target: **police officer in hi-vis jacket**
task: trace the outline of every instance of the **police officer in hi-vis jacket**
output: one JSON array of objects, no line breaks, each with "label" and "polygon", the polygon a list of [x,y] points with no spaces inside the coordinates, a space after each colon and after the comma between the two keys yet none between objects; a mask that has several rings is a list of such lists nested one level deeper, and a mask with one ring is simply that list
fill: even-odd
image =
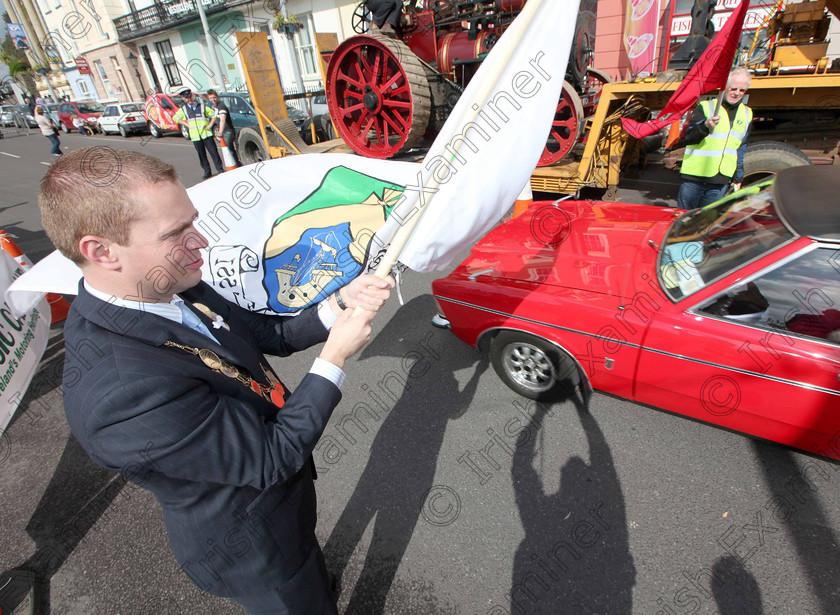
[{"label": "police officer in hi-vis jacket", "polygon": [[213,176],[207,157],[208,151],[219,174],[226,171],[219,155],[213,134],[207,127],[216,112],[206,105],[201,99],[195,100],[190,89],[185,89],[178,93],[187,102],[172,117],[178,124],[187,126],[189,130],[189,137],[197,151],[200,163],[204,173],[204,180]]},{"label": "police officer in hi-vis jacket", "polygon": [[678,208],[686,209],[701,208],[723,197],[730,183],[735,190],[740,189],[744,173],[744,158],[753,115],[752,110],[741,102],[751,83],[751,75],[745,68],[739,67],[731,71],[720,109],[716,116],[717,99],[703,101],[696,107],[690,119],[685,139],[686,147],[681,169],[682,180],[677,201]]}]

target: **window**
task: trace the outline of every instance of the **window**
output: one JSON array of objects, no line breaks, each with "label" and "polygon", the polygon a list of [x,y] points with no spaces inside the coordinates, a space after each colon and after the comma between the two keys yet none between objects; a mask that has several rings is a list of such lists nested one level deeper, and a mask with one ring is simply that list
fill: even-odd
[{"label": "window", "polygon": [[115,97],[115,91],[102,64],[100,60],[95,60],[94,64],[97,70],[97,74],[98,74],[103,84],[105,93],[109,97]]},{"label": "window", "polygon": [[700,308],[701,312],[772,329],[840,343],[840,277],[832,264],[837,255],[837,250],[833,248],[817,248],[809,251],[745,284],[740,284],[717,296],[709,303]]},{"label": "window", "polygon": [[87,97],[90,95],[87,83],[85,79],[78,79],[76,83],[80,93],[81,93],[82,97]]},{"label": "window", "polygon": [[182,85],[181,79],[177,64],[169,40],[166,40],[155,43],[156,50],[157,50],[166,75],[169,86],[177,86]]},{"label": "window", "polygon": [[315,78],[320,78],[320,70],[317,63],[317,51],[312,34],[314,27],[311,14],[307,14],[299,17],[304,25],[294,36],[294,44],[300,64],[300,68],[303,76],[310,79]]}]

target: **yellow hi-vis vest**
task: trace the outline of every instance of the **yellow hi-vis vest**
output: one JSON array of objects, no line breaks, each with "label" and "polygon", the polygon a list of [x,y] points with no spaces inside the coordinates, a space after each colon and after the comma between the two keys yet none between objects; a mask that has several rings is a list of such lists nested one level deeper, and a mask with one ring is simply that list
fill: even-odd
[{"label": "yellow hi-vis vest", "polygon": [[208,108],[204,103],[199,101],[197,109],[192,108],[190,104],[185,104],[172,116],[175,121],[182,119],[188,120],[189,136],[191,141],[196,141],[210,137],[213,137],[211,133],[205,129],[214,114],[213,110]]},{"label": "yellow hi-vis vest", "polygon": [[[699,143],[687,146],[681,168],[681,173],[701,177],[715,177],[718,173],[727,177],[733,177],[737,168],[737,150],[743,142],[753,117],[752,110],[742,103],[738,108],[734,120],[731,124],[726,110],[722,105],[720,111],[720,121],[712,132]],[[717,100],[707,100],[700,103],[706,118],[713,117]]]}]

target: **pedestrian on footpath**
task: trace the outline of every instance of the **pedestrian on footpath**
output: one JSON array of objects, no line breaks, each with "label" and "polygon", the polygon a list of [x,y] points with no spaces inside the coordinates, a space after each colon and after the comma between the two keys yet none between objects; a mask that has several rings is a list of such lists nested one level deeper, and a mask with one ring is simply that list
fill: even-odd
[{"label": "pedestrian on footpath", "polygon": [[235,147],[236,134],[233,119],[227,106],[220,98],[218,94],[215,90],[211,89],[207,91],[207,96],[215,109],[215,115],[208,126],[208,130],[213,128],[215,123],[218,125],[214,133],[217,138],[222,138],[230,151],[235,161],[237,167],[242,166]]},{"label": "pedestrian on footpath", "polygon": [[213,134],[206,128],[215,112],[200,100],[195,100],[192,91],[184,88],[179,94],[186,102],[172,117],[180,125],[187,126],[190,138],[197,152],[201,166],[204,172],[203,179],[213,177],[207,157],[208,152],[214,164],[218,173],[223,173],[225,169],[220,157]]},{"label": "pedestrian on footpath", "polygon": [[60,148],[60,142],[58,136],[58,128],[55,124],[52,119],[44,115],[44,108],[40,105],[36,105],[34,111],[34,117],[43,135],[47,137],[52,144],[51,154],[59,157],[63,153]]},{"label": "pedestrian on footpath", "polygon": [[722,103],[717,111],[717,100],[707,100],[700,103],[692,113],[685,139],[686,147],[681,169],[682,180],[676,205],[683,209],[695,209],[704,207],[724,197],[730,182],[734,190],[740,189],[744,174],[744,159],[753,116],[752,110],[741,102],[751,83],[751,74],[744,67],[737,67],[730,72]]}]

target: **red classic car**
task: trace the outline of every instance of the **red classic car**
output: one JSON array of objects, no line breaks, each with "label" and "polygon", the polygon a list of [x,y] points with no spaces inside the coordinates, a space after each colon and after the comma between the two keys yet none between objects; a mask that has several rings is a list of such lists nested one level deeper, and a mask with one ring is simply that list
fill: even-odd
[{"label": "red classic car", "polygon": [[526,213],[495,228],[474,247],[469,257],[447,277],[433,282],[434,296],[453,333],[465,342],[488,351],[497,374],[512,390],[531,399],[548,400],[569,395],[569,385],[580,385],[825,456],[840,458],[840,216],[835,204],[840,188],[840,172],[830,166],[790,168],[773,179],[744,189],[702,210],[686,211],[650,206],[578,201],[535,203]]}]

